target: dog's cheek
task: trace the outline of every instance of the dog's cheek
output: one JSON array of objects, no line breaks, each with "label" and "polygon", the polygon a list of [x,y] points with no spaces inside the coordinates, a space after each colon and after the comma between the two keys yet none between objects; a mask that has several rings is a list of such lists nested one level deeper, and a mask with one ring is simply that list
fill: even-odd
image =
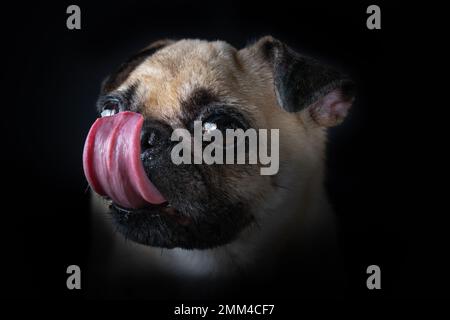
[{"label": "dog's cheek", "polygon": [[[193,218],[193,222],[183,229],[171,230],[172,245],[188,248],[208,248],[227,243],[237,237],[243,229],[253,221],[253,217],[250,211],[250,206],[254,203],[248,192],[256,178],[255,174],[260,171],[252,166],[244,165],[224,165],[188,164],[174,165],[171,160],[169,150],[159,154],[158,158],[149,158],[144,166],[151,169],[149,175],[153,181],[168,200],[177,210]],[[247,189],[242,185],[237,184],[240,180],[248,183]]]},{"label": "dog's cheek", "polygon": [[252,203],[254,198],[259,196],[260,193],[266,190],[265,184],[269,183],[267,176],[263,176],[260,174],[261,166],[256,164],[235,164],[231,165],[223,165],[221,180],[218,184],[224,192],[225,191],[229,196],[229,201],[235,203],[239,202]]},{"label": "dog's cheek", "polygon": [[260,189],[263,185],[261,181],[260,169],[259,165],[239,164],[185,164],[175,165],[171,159],[171,146],[162,146],[143,154],[142,160],[147,173],[152,181],[172,206],[181,212],[198,219],[220,220],[220,215],[227,215],[224,209],[233,208],[238,205],[252,203],[252,199],[259,195]]}]

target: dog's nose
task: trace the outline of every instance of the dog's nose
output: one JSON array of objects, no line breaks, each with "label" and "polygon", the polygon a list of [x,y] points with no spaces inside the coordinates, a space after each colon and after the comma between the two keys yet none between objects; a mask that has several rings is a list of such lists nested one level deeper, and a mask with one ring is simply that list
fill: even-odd
[{"label": "dog's nose", "polygon": [[147,149],[156,147],[161,140],[161,135],[159,131],[152,128],[147,128],[144,130],[142,130],[141,137],[141,148],[143,152]]},{"label": "dog's nose", "polygon": [[162,123],[156,121],[150,120],[145,120],[141,132],[141,149],[142,153],[150,149],[154,150],[162,148],[165,145],[170,141],[170,131],[171,131],[170,127]]}]

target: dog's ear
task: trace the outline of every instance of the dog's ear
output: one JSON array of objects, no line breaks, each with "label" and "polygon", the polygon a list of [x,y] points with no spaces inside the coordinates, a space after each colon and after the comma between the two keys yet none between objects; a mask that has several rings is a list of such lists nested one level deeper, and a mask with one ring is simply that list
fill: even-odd
[{"label": "dog's ear", "polygon": [[263,59],[268,65],[273,76],[274,89],[279,105],[285,110],[289,112],[298,112],[305,110],[310,114],[312,119],[319,125],[329,127],[339,124],[345,117],[354,99],[355,87],[353,81],[342,73],[311,58],[301,55],[280,41],[271,37],[263,37],[250,48]]},{"label": "dog's ear", "polygon": [[148,52],[152,51],[152,53],[156,52],[158,50],[163,48],[176,42],[176,40],[168,39],[161,39],[151,43],[139,52],[138,54],[146,51]]},{"label": "dog's ear", "polygon": [[120,84],[124,82],[132,71],[140,64],[146,59],[157,51],[177,41],[173,40],[168,39],[164,39],[153,42],[132,56],[119,66],[117,70],[106,78],[103,82],[101,88],[101,94],[111,91],[117,88]]}]

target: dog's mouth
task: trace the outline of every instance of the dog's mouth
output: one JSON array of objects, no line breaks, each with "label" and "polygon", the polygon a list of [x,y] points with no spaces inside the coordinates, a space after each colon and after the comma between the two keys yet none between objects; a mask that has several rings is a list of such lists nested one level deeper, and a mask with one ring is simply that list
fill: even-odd
[{"label": "dog's mouth", "polygon": [[115,115],[103,117],[96,120],[89,131],[84,148],[83,163],[85,174],[90,185],[98,194],[109,197],[116,203],[124,208],[139,209],[151,204],[157,205],[167,201],[149,179],[144,169],[141,159],[140,135],[144,119],[140,114],[132,112],[121,112]]},{"label": "dog's mouth", "polygon": [[132,112],[122,112],[115,115],[100,118],[95,121],[89,132],[85,145],[83,157],[83,163],[86,176],[90,185],[96,193],[111,201],[110,209],[112,214],[119,223],[126,224],[130,221],[146,219],[152,220],[161,219],[184,226],[190,223],[191,219],[181,213],[171,205],[150,180],[144,169],[141,159],[140,136],[143,123],[142,115]]},{"label": "dog's mouth", "polygon": [[118,215],[122,221],[127,220],[133,216],[141,215],[145,215],[149,219],[159,219],[164,218],[169,219],[174,222],[182,226],[186,226],[192,223],[192,218],[186,216],[182,214],[176,209],[167,202],[160,204],[149,204],[143,208],[137,209],[133,209],[125,208],[111,201],[110,208],[112,215]]}]

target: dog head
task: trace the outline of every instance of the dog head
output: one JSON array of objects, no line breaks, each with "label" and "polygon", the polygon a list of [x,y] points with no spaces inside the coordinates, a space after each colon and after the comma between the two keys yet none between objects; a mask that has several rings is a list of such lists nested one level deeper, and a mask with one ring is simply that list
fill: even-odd
[{"label": "dog head", "polygon": [[[87,177],[94,190],[111,199],[111,212],[118,230],[131,240],[151,246],[193,248],[210,248],[231,242],[247,227],[263,218],[259,211],[262,204],[277,196],[279,180],[289,174],[291,167],[304,166],[304,171],[322,161],[324,142],[324,128],[338,124],[344,119],[353,99],[353,84],[346,76],[312,59],[301,55],[272,37],[265,37],[240,51],[223,41],[209,42],[197,40],[159,41],[152,44],[128,60],[104,81],[98,103],[98,112],[108,116],[117,114],[130,115],[136,122],[121,119],[110,127],[114,134],[102,132],[109,128],[104,124],[94,125],[86,143],[84,164]],[[174,146],[171,136],[175,129],[183,128],[192,133],[196,120],[214,124],[215,130],[240,129],[279,129],[280,135],[279,151],[281,164],[278,174],[271,176],[260,175],[261,164],[174,164],[170,157]],[[129,188],[141,188],[143,182],[138,169],[129,169],[135,164],[125,165],[138,153],[143,170],[151,183],[149,197],[155,200],[130,208],[116,202]],[[128,127],[136,134],[132,126],[138,126],[140,148],[128,147],[117,151],[113,150],[121,139],[132,139],[122,134]],[[108,134],[107,143],[99,147],[95,139],[101,134]],[[284,212],[275,212],[281,219]],[[135,114],[142,115],[139,119],[133,118]],[[107,184],[116,184],[110,189]],[[96,170],[104,170],[101,175]]]}]

